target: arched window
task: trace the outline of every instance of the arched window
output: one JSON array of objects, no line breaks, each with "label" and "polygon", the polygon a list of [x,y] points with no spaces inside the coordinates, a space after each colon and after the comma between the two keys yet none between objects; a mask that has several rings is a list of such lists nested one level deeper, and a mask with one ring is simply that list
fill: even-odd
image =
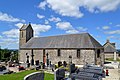
[{"label": "arched window", "polygon": [[100,58],[100,49],[98,49],[97,52],[97,58]]}]

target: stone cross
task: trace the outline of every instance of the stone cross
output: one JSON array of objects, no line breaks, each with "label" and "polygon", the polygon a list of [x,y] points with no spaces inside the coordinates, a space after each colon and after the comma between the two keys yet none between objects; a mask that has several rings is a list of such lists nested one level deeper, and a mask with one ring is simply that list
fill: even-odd
[{"label": "stone cross", "polygon": [[54,73],[54,80],[64,80],[65,76],[65,70],[63,69],[56,69]]},{"label": "stone cross", "polygon": [[114,61],[116,61],[116,52],[114,52]]}]

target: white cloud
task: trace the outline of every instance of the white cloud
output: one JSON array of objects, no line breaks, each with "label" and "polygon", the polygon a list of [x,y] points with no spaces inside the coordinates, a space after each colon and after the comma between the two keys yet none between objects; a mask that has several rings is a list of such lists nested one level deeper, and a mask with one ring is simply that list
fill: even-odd
[{"label": "white cloud", "polygon": [[80,18],[85,14],[80,11],[82,11],[81,8],[85,8],[86,9],[90,12],[95,13],[104,12],[113,11],[119,8],[120,4],[120,0],[61,0],[63,1],[59,0],[48,0],[41,2],[39,6],[39,8],[45,9],[45,7],[46,5],[57,13],[58,13],[63,16],[67,16]]},{"label": "white cloud", "polygon": [[23,23],[18,23],[14,25],[16,26],[20,29],[23,25]]},{"label": "white cloud", "polygon": [[120,48],[120,44],[119,41],[116,45],[116,48],[119,49]]},{"label": "white cloud", "polygon": [[73,29],[72,25],[68,22],[59,22],[56,24],[57,28],[58,28],[62,30],[68,30]]},{"label": "white cloud", "polygon": [[107,39],[113,39],[117,37],[114,36],[108,36]]},{"label": "white cloud", "polygon": [[87,8],[90,12],[96,12],[96,11],[100,12],[104,12],[113,11],[117,9],[118,7],[119,9],[120,4],[120,0],[82,0],[83,2],[83,6]]},{"label": "white cloud", "polygon": [[66,33],[73,34],[78,33],[80,32],[74,29],[73,29],[71,30],[66,31]]},{"label": "white cloud", "polygon": [[120,30],[114,30],[112,31],[108,31],[104,33],[108,34],[120,34]]},{"label": "white cloud", "polygon": [[114,23],[110,22],[108,23],[111,25]]},{"label": "white cloud", "polygon": [[78,30],[84,32],[88,30],[88,28],[82,27],[78,27]]},{"label": "white cloud", "polygon": [[102,28],[103,30],[107,30],[111,28],[108,26],[103,26]]},{"label": "white cloud", "polygon": [[49,21],[58,22],[62,20],[58,17],[51,16],[51,18],[49,18]]},{"label": "white cloud", "polygon": [[65,32],[70,34],[79,33],[79,31],[74,28],[70,23],[71,22],[59,22],[56,24],[57,28],[58,28],[62,30],[63,30],[67,31]]},{"label": "white cloud", "polygon": [[2,38],[1,34],[0,36],[0,40]]},{"label": "white cloud", "polygon": [[18,38],[19,36],[19,29],[10,29],[12,30],[2,32],[2,34],[9,38]]},{"label": "white cloud", "polygon": [[100,27],[95,28],[98,30],[100,30]]},{"label": "white cloud", "polygon": [[0,21],[13,22],[24,22],[26,21],[18,18],[14,18],[13,16],[9,15],[6,13],[4,13],[0,12]]},{"label": "white cloud", "polygon": [[120,27],[120,24],[115,25],[118,27]]},{"label": "white cloud", "polygon": [[48,2],[44,1],[40,3],[38,7],[45,10],[45,7],[47,3]]},{"label": "white cloud", "polygon": [[46,25],[36,24],[31,24],[33,29],[35,32],[35,36],[38,36],[41,32],[45,32],[51,29],[51,26],[50,25]]},{"label": "white cloud", "polygon": [[50,8],[52,9],[57,13],[61,14],[63,16],[69,16],[74,17],[78,17],[78,18],[83,16],[83,12],[82,14],[79,10],[79,1],[78,3],[79,0],[74,1],[72,0],[61,0],[63,1],[57,0],[47,0],[47,2]]},{"label": "white cloud", "polygon": [[[59,1],[61,0],[47,0],[42,2],[41,2],[39,6],[40,8],[45,9],[46,1],[47,1],[48,8],[49,7],[53,9],[53,10],[62,15],[65,16],[79,17],[82,17],[84,15],[79,11],[79,7],[77,7],[77,5],[71,3],[73,3],[72,0],[71,1],[69,0]],[[44,2],[44,6],[43,4]],[[42,6],[42,7],[41,8],[41,6]]]},{"label": "white cloud", "polygon": [[47,20],[45,20],[45,24],[49,24],[49,21]]},{"label": "white cloud", "polygon": [[101,38],[101,36],[99,35],[97,35],[96,38]]},{"label": "white cloud", "polygon": [[[18,39],[8,38],[2,38],[0,44],[2,47],[3,48],[11,48],[14,49],[12,48],[17,49],[18,48],[18,44],[19,40]],[[10,47],[14,45],[15,45],[14,47]]]},{"label": "white cloud", "polygon": [[38,14],[37,13],[37,17],[40,19],[44,18],[46,16]]}]

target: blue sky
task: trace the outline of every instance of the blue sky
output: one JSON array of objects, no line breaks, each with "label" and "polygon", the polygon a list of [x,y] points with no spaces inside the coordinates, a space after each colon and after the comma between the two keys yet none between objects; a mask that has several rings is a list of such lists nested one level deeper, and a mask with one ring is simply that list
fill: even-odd
[{"label": "blue sky", "polygon": [[83,33],[87,32],[89,33],[97,40],[103,45],[106,41],[106,39],[110,39],[110,42],[115,42],[117,48],[120,48],[120,0],[11,0],[13,1],[9,0],[5,1],[6,0],[1,0],[0,3],[0,45],[2,48],[17,49],[19,48],[19,28],[24,24],[28,24],[30,21],[32,25],[35,32],[35,36],[49,36],[65,34],[70,34]]}]

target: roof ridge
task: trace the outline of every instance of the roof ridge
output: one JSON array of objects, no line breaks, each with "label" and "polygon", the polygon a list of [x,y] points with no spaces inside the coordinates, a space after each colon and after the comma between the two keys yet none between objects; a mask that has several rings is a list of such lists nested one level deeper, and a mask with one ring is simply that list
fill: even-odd
[{"label": "roof ridge", "polygon": [[76,35],[88,34],[90,33],[78,33],[76,34],[64,34],[51,36],[47,36],[35,37],[33,38],[38,38],[51,37],[56,37],[63,36]]}]

